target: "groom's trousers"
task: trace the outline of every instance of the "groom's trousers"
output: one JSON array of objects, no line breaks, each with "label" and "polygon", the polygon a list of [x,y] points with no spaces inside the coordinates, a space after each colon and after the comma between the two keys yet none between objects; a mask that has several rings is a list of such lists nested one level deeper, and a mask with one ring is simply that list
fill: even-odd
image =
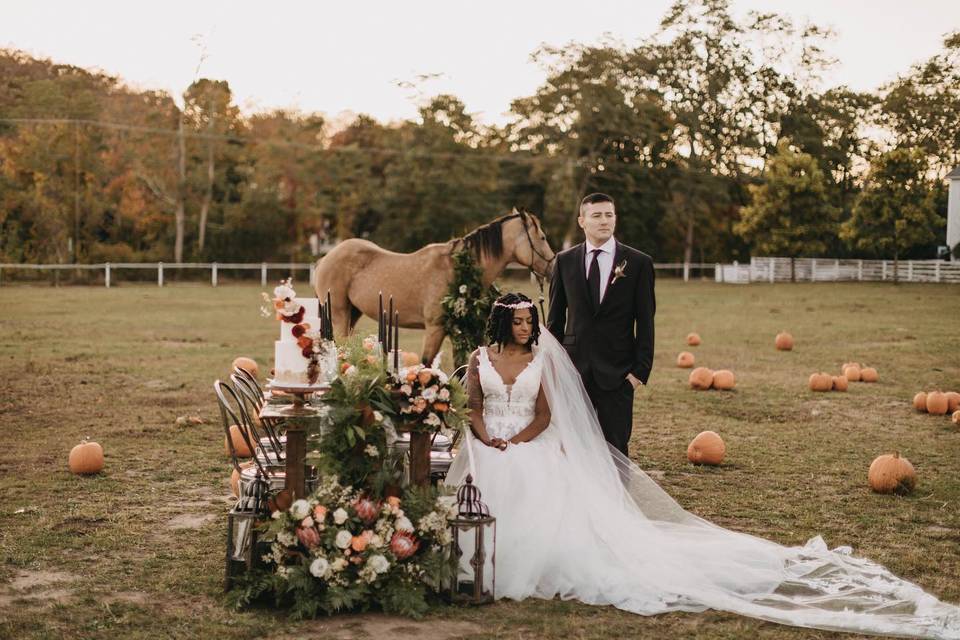
[{"label": "groom's trousers", "polygon": [[634,388],[625,378],[619,388],[611,391],[599,388],[590,372],[584,379],[584,385],[595,409],[605,438],[608,442],[628,457],[628,444],[631,436],[634,398]]}]

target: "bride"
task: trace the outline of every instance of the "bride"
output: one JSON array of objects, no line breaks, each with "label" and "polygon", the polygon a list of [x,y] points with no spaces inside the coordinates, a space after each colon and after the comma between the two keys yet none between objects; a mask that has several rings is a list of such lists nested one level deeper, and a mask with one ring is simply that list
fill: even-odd
[{"label": "bride", "polygon": [[789,625],[830,630],[931,638],[960,638],[960,608],[940,601],[877,564],[851,555],[848,546],[829,551],[819,535],[802,547],[787,547],[750,535],[723,529],[684,510],[628,458],[606,444],[594,411],[574,365],[553,335],[541,330],[536,307],[526,296],[510,293],[497,299],[486,328],[490,347],[479,347],[470,358],[467,381],[471,409],[471,431],[446,480],[458,485],[469,472],[498,523],[496,597],[519,600],[529,597],[575,599],[591,605],[610,605],[645,616],[670,611],[698,612],[713,608]]}]

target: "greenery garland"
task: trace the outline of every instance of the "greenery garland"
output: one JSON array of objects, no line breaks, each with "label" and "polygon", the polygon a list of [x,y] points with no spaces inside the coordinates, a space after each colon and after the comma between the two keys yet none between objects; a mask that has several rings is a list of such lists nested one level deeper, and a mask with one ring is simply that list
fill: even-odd
[{"label": "greenery garland", "polygon": [[443,329],[452,342],[455,366],[459,367],[466,363],[470,355],[477,347],[485,342],[484,332],[488,316],[494,302],[500,293],[495,284],[485,288],[482,282],[482,271],[470,251],[461,249],[453,254],[454,275],[449,285],[447,294],[441,300],[443,312]]}]

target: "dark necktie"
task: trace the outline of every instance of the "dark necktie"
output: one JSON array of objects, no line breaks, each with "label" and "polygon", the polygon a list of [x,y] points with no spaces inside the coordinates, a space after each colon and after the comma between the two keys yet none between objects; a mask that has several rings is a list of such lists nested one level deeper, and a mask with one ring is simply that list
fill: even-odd
[{"label": "dark necktie", "polygon": [[600,303],[600,269],[598,261],[598,257],[602,250],[600,249],[591,249],[592,259],[587,276],[588,286],[594,308],[598,308]]}]

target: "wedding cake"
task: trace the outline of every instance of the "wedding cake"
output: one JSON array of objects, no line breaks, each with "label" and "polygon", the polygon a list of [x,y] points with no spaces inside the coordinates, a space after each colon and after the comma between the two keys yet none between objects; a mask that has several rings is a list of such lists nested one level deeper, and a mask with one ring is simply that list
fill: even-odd
[{"label": "wedding cake", "polygon": [[[314,340],[322,340],[317,332],[321,330],[320,301],[316,298],[303,298],[297,297],[288,279],[275,289],[273,302],[280,324],[280,339],[275,342],[274,361],[274,382],[288,384],[307,384],[310,359],[310,351]],[[318,355],[319,375],[317,383],[328,382],[336,366],[336,349],[328,345]]]}]

